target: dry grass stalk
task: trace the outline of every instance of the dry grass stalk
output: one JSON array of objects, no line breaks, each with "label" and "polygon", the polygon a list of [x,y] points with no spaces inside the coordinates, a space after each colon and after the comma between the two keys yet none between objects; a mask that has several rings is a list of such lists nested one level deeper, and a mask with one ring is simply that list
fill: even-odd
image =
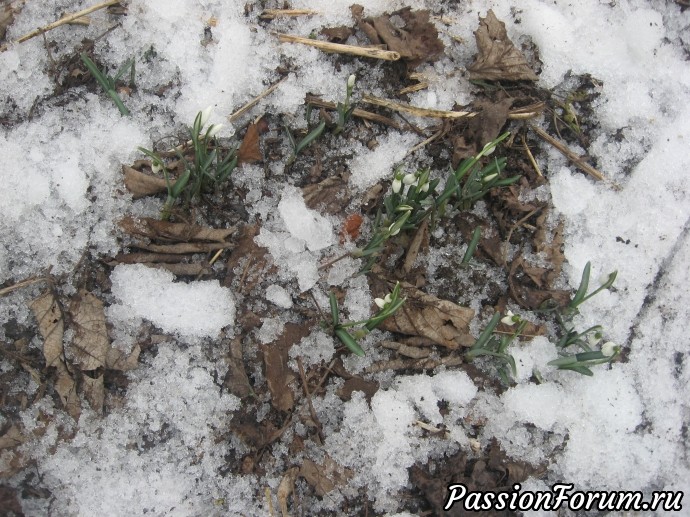
[{"label": "dry grass stalk", "polygon": [[[45,26],[34,30],[22,36],[12,43],[18,44],[38,36],[63,25],[72,23],[76,20],[85,16],[95,11],[114,5],[119,4],[121,0],[108,0],[75,13],[64,16],[60,19]],[[4,52],[9,47],[6,43],[0,47],[0,52]]]},{"label": "dry grass stalk", "polygon": [[314,47],[327,52],[339,53],[384,60],[393,61],[399,60],[401,56],[398,52],[349,45],[339,44],[292,35],[284,34],[277,34],[281,43],[298,43]]},{"label": "dry grass stalk", "polygon": [[[357,108],[353,112],[353,116],[374,122],[380,123],[399,130],[402,127],[396,121],[388,117]],[[307,103],[311,104],[316,107],[336,110],[337,106],[333,103],[321,99],[311,95],[307,95],[306,99]]]},{"label": "dry grass stalk", "polygon": [[537,127],[530,124],[529,127],[543,139],[554,147],[573,163],[576,166],[586,173],[598,180],[604,180],[605,178],[603,174],[587,163],[564,144],[553,137],[540,128]]},{"label": "dry grass stalk", "polygon": [[370,104],[387,108],[396,111],[422,117],[433,118],[456,119],[460,118],[473,117],[477,113],[457,111],[448,111],[420,108],[405,104],[369,95],[364,95],[362,100]]},{"label": "dry grass stalk", "polygon": [[287,79],[287,76],[278,81],[268,88],[263,92],[243,106],[227,118],[230,122],[234,122],[236,120],[254,106],[262,99],[271,94],[281,83]]},{"label": "dry grass stalk", "polygon": [[280,17],[294,17],[312,15],[318,14],[318,11],[307,9],[265,9],[259,16],[260,19],[265,20],[271,20]]}]

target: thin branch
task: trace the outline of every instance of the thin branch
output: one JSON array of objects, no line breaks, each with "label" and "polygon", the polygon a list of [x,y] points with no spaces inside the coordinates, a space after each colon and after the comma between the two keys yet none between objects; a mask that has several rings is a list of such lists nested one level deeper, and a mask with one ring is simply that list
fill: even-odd
[{"label": "thin branch", "polygon": [[[53,29],[72,22],[93,12],[113,5],[119,4],[121,0],[108,0],[78,12],[64,16],[60,19],[45,26],[34,30],[22,36],[13,42],[14,44],[18,44],[33,38]],[[0,45],[0,52],[4,52],[8,48],[8,44]]]},{"label": "thin branch", "polygon": [[[357,108],[352,113],[353,116],[367,120],[383,124],[396,129],[401,129],[400,124],[391,118]],[[306,102],[315,106],[328,109],[336,110],[337,108],[335,103],[328,102],[312,95],[307,95]]]},{"label": "thin branch", "polygon": [[280,17],[293,17],[313,15],[318,14],[318,11],[307,9],[265,9],[259,16],[260,19],[265,20],[271,20]]},{"label": "thin branch", "polygon": [[228,122],[233,122],[253,107],[262,99],[274,92],[280,84],[286,80],[288,76],[286,76],[275,83],[265,90],[260,94],[256,97],[247,103],[235,112],[228,117]]},{"label": "thin branch", "polygon": [[324,51],[358,56],[391,61],[395,61],[399,60],[401,56],[398,52],[349,45],[339,44],[292,35],[278,33],[277,35],[281,43],[291,42],[289,43],[298,43],[317,48]]}]

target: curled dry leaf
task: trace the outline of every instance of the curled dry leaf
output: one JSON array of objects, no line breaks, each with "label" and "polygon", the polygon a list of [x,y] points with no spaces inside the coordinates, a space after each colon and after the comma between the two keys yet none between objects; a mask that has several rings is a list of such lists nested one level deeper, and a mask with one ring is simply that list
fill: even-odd
[{"label": "curled dry leaf", "polygon": [[123,169],[125,186],[132,195],[133,199],[137,199],[148,196],[164,192],[167,190],[167,184],[164,178],[157,177],[146,174],[123,164]]},{"label": "curled dry leaf", "polygon": [[137,343],[133,348],[131,352],[127,353],[111,346],[107,352],[105,366],[107,369],[124,371],[132,370],[138,367],[138,359],[141,351],[140,347]]},{"label": "curled dry leaf", "polygon": [[141,218],[125,217],[119,223],[120,227],[129,235],[148,238],[154,240],[169,242],[188,243],[193,242],[206,241],[222,243],[226,242],[227,237],[231,235],[235,232],[235,228],[213,228],[183,223],[173,223],[150,218]]},{"label": "curled dry leaf", "polygon": [[321,465],[309,459],[305,459],[298,473],[315,489],[315,491],[321,498],[336,488],[347,484],[348,480],[352,478],[355,473],[351,470],[341,466],[326,454]]},{"label": "curled dry leaf", "polygon": [[[381,329],[402,334],[425,337],[440,345],[452,349],[471,346],[475,341],[469,332],[469,324],[474,316],[474,309],[463,307],[447,300],[443,300],[423,292],[406,283],[401,283],[406,302],[393,316],[387,319],[380,325]],[[377,290],[385,295],[385,289]]]},{"label": "curled dry leaf", "polygon": [[507,121],[509,112],[514,101],[511,97],[497,102],[490,101],[486,99],[480,99],[472,103],[472,111],[478,114],[469,120],[465,130],[459,135],[452,138],[453,144],[453,166],[457,167],[462,159],[476,156],[487,143],[497,138]]},{"label": "curled dry leaf", "polygon": [[288,352],[291,347],[309,334],[309,328],[305,325],[300,325],[292,323],[286,323],[283,332],[274,343],[261,347],[263,353],[265,368],[265,374],[269,390],[271,394],[271,403],[277,410],[288,411],[292,409],[295,401],[294,394],[289,384],[296,378],[288,366]]},{"label": "curled dry leaf", "polygon": [[525,264],[522,256],[518,255],[511,263],[508,279],[510,295],[521,307],[532,310],[537,309],[545,302],[551,300],[555,301],[558,306],[564,306],[568,304],[570,300],[570,292],[562,290],[534,287],[535,284],[527,271],[530,270],[534,274],[538,273],[537,268],[532,268]]},{"label": "curled dry leaf", "polygon": [[288,498],[294,489],[294,484],[300,469],[297,467],[291,467],[284,475],[279,485],[277,492],[277,498],[281,509],[282,517],[289,517],[288,506]]},{"label": "curled dry leaf", "polygon": [[302,188],[302,192],[306,206],[313,210],[319,210],[333,215],[342,214],[352,198],[351,194],[346,182],[342,178],[335,176],[331,176],[318,183],[308,185]]},{"label": "curled dry leaf", "polygon": [[485,18],[480,18],[480,25],[475,34],[477,45],[479,51],[474,63],[467,68],[470,73],[470,80],[502,80],[517,81],[521,80],[538,81],[538,76],[532,71],[523,55],[514,45],[507,35],[505,24],[497,19],[493,11],[489,10]]},{"label": "curled dry leaf", "polygon": [[[438,36],[438,32],[435,26],[429,21],[429,10],[412,10],[409,6],[393,13],[371,18],[363,18],[363,7],[356,5],[352,5],[351,10],[360,28],[374,44],[386,43],[388,50],[396,52],[414,68],[423,62],[431,62],[437,60],[444,50],[444,45]],[[402,19],[403,25],[392,23],[395,18]]]},{"label": "curled dry leaf", "polygon": [[46,366],[56,366],[61,361],[63,353],[63,346],[64,324],[62,313],[56,299],[51,291],[47,291],[31,303],[31,309],[38,323],[39,332],[44,340],[43,351],[46,362]]},{"label": "curled dry leaf", "polygon": [[229,352],[226,358],[229,367],[222,386],[227,388],[230,393],[241,398],[249,396],[252,392],[252,388],[245,370],[242,351],[242,338],[238,336],[229,341]]},{"label": "curled dry leaf", "polygon": [[71,304],[70,311],[74,325],[75,337],[69,348],[72,356],[82,370],[94,370],[104,366],[110,345],[105,318],[103,302],[91,293],[81,290]]}]

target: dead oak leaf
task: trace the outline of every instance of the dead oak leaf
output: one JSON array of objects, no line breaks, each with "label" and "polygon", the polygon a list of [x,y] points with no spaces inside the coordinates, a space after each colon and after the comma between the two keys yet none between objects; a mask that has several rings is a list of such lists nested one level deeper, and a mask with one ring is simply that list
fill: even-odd
[{"label": "dead oak leaf", "polygon": [[31,303],[31,309],[38,323],[39,332],[44,340],[43,350],[47,367],[56,366],[61,360],[63,353],[63,346],[64,324],[62,313],[56,299],[51,291],[47,291]]},{"label": "dead oak leaf", "polygon": [[380,325],[381,329],[408,335],[425,337],[442,346],[452,349],[471,346],[475,340],[469,332],[469,324],[474,316],[474,310],[460,306],[450,301],[441,299],[435,296],[427,294],[407,283],[401,283],[405,304],[391,317],[387,319]]},{"label": "dead oak leaf", "polygon": [[538,81],[538,76],[532,71],[523,55],[514,45],[507,35],[505,24],[497,19],[493,11],[489,10],[485,18],[480,18],[480,25],[475,34],[476,41],[479,52],[473,64],[466,68],[470,73],[470,80],[504,80],[517,81],[521,80]]},{"label": "dead oak leaf", "polygon": [[63,362],[59,361],[57,364],[58,376],[57,380],[55,384],[55,389],[59,396],[64,408],[75,421],[78,421],[81,413],[81,402],[77,393],[77,385],[74,379]]},{"label": "dead oak leaf", "polygon": [[81,290],[71,304],[70,309],[75,332],[75,337],[69,349],[75,361],[82,370],[94,370],[105,365],[108,352],[110,348],[110,342],[106,325],[103,302],[94,295],[85,291]]},{"label": "dead oak leaf", "polygon": [[128,166],[123,165],[124,180],[125,186],[132,195],[133,199],[137,199],[167,191],[167,184],[165,179],[149,175]]},{"label": "dead oak leaf", "polygon": [[82,393],[92,409],[98,414],[102,413],[105,399],[104,382],[104,377],[102,373],[100,375],[94,378],[84,375],[82,379]]},{"label": "dead oak leaf", "polygon": [[346,485],[353,476],[355,472],[338,464],[331,457],[326,454],[322,463],[318,464],[310,459],[305,459],[302,464],[299,470],[299,475],[305,479],[314,489],[318,496],[322,497],[338,487]]},{"label": "dead oak leaf", "polygon": [[439,39],[437,28],[429,21],[429,10],[412,10],[410,6],[390,14],[386,14],[372,18],[362,18],[363,10],[362,6],[352,5],[351,10],[360,28],[374,44],[385,43],[389,50],[397,52],[413,68],[424,62],[432,62],[438,59],[444,50],[444,43]]}]

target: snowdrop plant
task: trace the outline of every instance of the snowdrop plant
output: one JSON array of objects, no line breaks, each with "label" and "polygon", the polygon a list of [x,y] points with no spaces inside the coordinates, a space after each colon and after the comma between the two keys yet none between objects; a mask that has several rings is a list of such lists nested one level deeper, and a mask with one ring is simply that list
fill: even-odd
[{"label": "snowdrop plant", "polygon": [[[547,363],[560,369],[569,370],[585,375],[594,375],[589,366],[610,362],[620,354],[621,347],[610,341],[605,343],[599,351],[592,348],[602,339],[602,327],[598,325],[593,326],[581,332],[575,329],[572,320],[579,312],[579,306],[586,301],[603,290],[611,288],[617,276],[617,270],[605,276],[600,286],[588,294],[591,269],[591,263],[587,262],[582,275],[580,284],[576,293],[565,308],[560,308],[553,305],[546,306],[545,311],[554,314],[560,335],[556,343],[559,350],[559,358]],[[567,349],[574,348],[581,350],[575,354],[567,353]]]},{"label": "snowdrop plant", "polygon": [[338,117],[336,127],[333,131],[334,136],[340,134],[343,130],[345,125],[352,115],[356,106],[351,100],[352,94],[356,80],[356,76],[353,74],[348,77],[346,84],[346,94],[344,102],[338,102],[337,109]]},{"label": "snowdrop plant", "polygon": [[129,116],[130,112],[123,103],[116,89],[116,82],[129,70],[130,87],[134,85],[135,67],[135,59],[131,58],[124,63],[116,73],[115,76],[111,77],[100,71],[96,65],[85,53],[81,53],[80,58],[91,74],[111,98],[123,116]]},{"label": "snowdrop plant", "polygon": [[212,112],[212,106],[199,111],[189,132],[193,157],[190,161],[181,151],[177,150],[177,154],[185,167],[183,173],[172,183],[166,166],[160,155],[153,151],[141,147],[138,149],[151,158],[152,162],[152,170],[162,170],[166,181],[167,191],[167,198],[162,210],[162,219],[167,220],[170,216],[172,207],[180,196],[184,194],[187,203],[227,180],[237,164],[238,158],[235,148],[223,150],[218,144],[216,137],[223,126],[222,124],[212,124],[204,130]]},{"label": "snowdrop plant", "polygon": [[474,203],[486,195],[492,188],[511,185],[520,179],[519,175],[506,178],[501,176],[502,172],[506,165],[506,158],[496,158],[484,166],[480,166],[481,159],[493,153],[499,143],[509,137],[510,133],[506,132],[487,144],[476,156],[463,160],[449,176],[444,189],[437,201],[441,214],[449,202],[453,202],[455,207],[461,209],[470,209]]},{"label": "snowdrop plant", "polygon": [[[465,353],[465,357],[469,362],[480,356],[488,356],[494,358],[498,361],[498,375],[505,384],[510,384],[510,377],[517,375],[515,360],[507,351],[508,347],[525,329],[528,322],[508,310],[503,317],[500,312],[496,312],[473,346]],[[499,335],[495,332],[496,328],[499,323],[503,323],[511,327],[517,325],[512,333],[508,334]]]},{"label": "snowdrop plant", "polygon": [[[364,351],[358,341],[381,324],[386,319],[394,314],[404,303],[405,299],[401,297],[401,287],[398,281],[392,291],[383,298],[376,298],[374,301],[379,310],[371,317],[365,320],[345,323],[341,323],[339,317],[339,309],[337,299],[332,291],[329,298],[331,314],[331,322],[330,327],[334,335],[349,349],[355,354],[361,357],[365,355]],[[351,332],[347,329],[360,325],[360,328]]]}]

